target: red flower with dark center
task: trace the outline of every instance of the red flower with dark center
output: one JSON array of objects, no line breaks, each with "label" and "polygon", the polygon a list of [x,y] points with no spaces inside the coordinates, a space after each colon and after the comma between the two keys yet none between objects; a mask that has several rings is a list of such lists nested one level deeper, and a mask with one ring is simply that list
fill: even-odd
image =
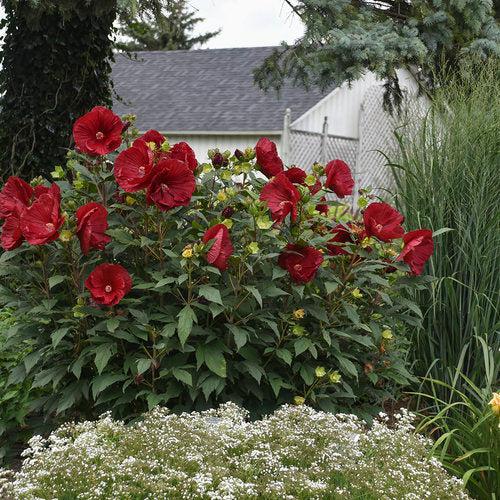
[{"label": "red flower with dark center", "polygon": [[73,127],[73,135],[76,147],[82,152],[94,156],[105,155],[116,150],[120,146],[122,139],[123,124],[120,118],[109,109],[101,106],[96,106],[89,112],[77,119]]},{"label": "red flower with dark center", "polygon": [[114,168],[114,176],[119,186],[126,192],[135,192],[146,188],[150,184],[153,168],[153,153],[147,144],[141,140],[135,140],[133,146],[119,153],[115,161]]},{"label": "red flower with dark center", "polygon": [[307,174],[304,170],[298,167],[291,167],[283,172],[284,174],[288,179],[288,180],[294,184],[297,184],[304,185]]},{"label": "red flower with dark center", "polygon": [[328,163],[325,169],[326,176],[325,187],[334,191],[339,198],[343,198],[346,196],[351,195],[353,191],[354,183],[349,166],[341,160],[337,159]]},{"label": "red flower with dark center", "polygon": [[58,238],[60,228],[65,221],[60,212],[60,189],[58,185],[54,183],[46,193],[42,194],[34,201],[32,205],[23,212],[21,216],[21,229],[24,236],[29,243],[33,245],[38,245],[51,242]]},{"label": "red flower with dark center", "polygon": [[21,216],[22,212],[18,213],[11,213],[5,220],[2,227],[0,238],[0,245],[3,249],[7,251],[12,250],[20,246],[24,239],[21,228],[20,224]]},{"label": "red flower with dark center", "polygon": [[18,177],[12,176],[9,177],[0,193],[0,220],[16,214],[19,215],[19,211],[20,207],[28,207],[33,196],[33,188],[23,180]]},{"label": "red flower with dark center", "polygon": [[159,162],[156,168],[155,173],[147,190],[147,203],[154,204],[162,211],[166,211],[174,207],[188,205],[196,186],[195,179],[193,173],[184,161],[173,159],[167,159]]},{"label": "red flower with dark center", "polygon": [[369,205],[363,213],[363,218],[367,236],[373,236],[384,242],[388,242],[394,239],[400,238],[404,235],[404,231],[401,225],[405,218],[395,209],[386,203],[382,202],[376,202]]},{"label": "red flower with dark center", "polygon": [[94,301],[98,304],[113,306],[119,303],[125,295],[129,293],[132,287],[132,280],[127,270],[120,265],[105,263],[96,267],[87,278],[85,282],[85,286],[89,291]]},{"label": "red flower with dark center", "polygon": [[287,270],[294,282],[299,283],[306,283],[314,279],[317,271],[323,261],[323,257],[322,253],[313,247],[309,246],[302,246],[295,244],[288,244],[279,256],[278,261],[279,266]]},{"label": "red flower with dark center", "polygon": [[[316,210],[326,216],[327,214],[328,216],[329,206],[329,205],[325,203],[321,203],[316,205]],[[324,196],[320,198],[322,202],[326,202],[327,201],[325,197]]]},{"label": "red flower with dark center", "polygon": [[171,159],[179,160],[185,163],[193,173],[197,167],[198,163],[194,152],[192,148],[185,142],[180,142],[173,145],[170,150],[166,153],[165,157]]},{"label": "red flower with dark center", "polygon": [[433,253],[434,247],[432,231],[427,229],[418,229],[404,234],[403,238],[404,246],[402,251],[396,260],[400,261],[402,260],[409,265],[413,275],[420,275],[422,272],[425,264]]},{"label": "red flower with dark center", "polygon": [[[329,243],[350,243],[354,242],[354,237],[350,230],[350,223],[346,224],[348,225],[338,224],[333,228],[332,233],[333,237],[329,241]],[[344,255],[350,253],[343,248],[343,246],[332,244],[328,244],[327,247],[330,255]]]},{"label": "red flower with dark center", "polygon": [[154,143],[156,147],[156,148],[160,148],[163,143],[164,143],[166,139],[162,134],[155,130],[151,129],[146,132],[146,133],[139,137],[139,140],[142,140],[148,144],[150,143]]},{"label": "red flower with dark center", "polygon": [[300,200],[300,193],[294,185],[289,180],[283,172],[275,177],[264,186],[260,195],[260,200],[266,201],[274,221],[279,224],[283,222],[289,213],[292,221],[295,221],[297,216],[297,205]]},{"label": "red flower with dark center", "polygon": [[102,250],[111,240],[110,236],[106,235],[105,232],[108,228],[107,216],[108,214],[107,209],[101,204],[95,202],[91,202],[79,208],[76,212],[77,224],[77,234],[80,241],[81,251],[86,256],[91,248]]},{"label": "red flower with dark center", "polygon": [[269,178],[275,176],[284,170],[282,159],[278,156],[276,144],[267,138],[260,138],[255,147],[257,164],[260,166],[260,170]]},{"label": "red flower with dark center", "polygon": [[233,247],[230,238],[228,228],[223,224],[218,224],[209,228],[204,234],[202,239],[203,243],[207,243],[213,240],[215,240],[205,256],[207,262],[222,271],[226,270],[229,265],[229,259],[233,252]]}]

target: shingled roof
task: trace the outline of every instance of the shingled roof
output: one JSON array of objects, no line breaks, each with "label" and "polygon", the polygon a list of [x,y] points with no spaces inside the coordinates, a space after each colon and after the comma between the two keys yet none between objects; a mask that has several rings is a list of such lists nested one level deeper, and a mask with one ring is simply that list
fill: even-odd
[{"label": "shingled roof", "polygon": [[265,93],[254,85],[252,71],[272,52],[273,47],[209,49],[204,50],[144,52],[137,53],[137,60],[121,54],[116,55],[112,74],[116,92],[123,101],[115,100],[114,111],[120,114],[132,113],[137,115],[137,125],[140,130],[155,128],[165,132],[188,131],[225,131],[229,132],[264,131],[277,131],[282,129],[285,110],[291,107],[293,119],[298,118],[328,93],[313,89],[309,90],[287,83],[278,95],[273,91]]}]

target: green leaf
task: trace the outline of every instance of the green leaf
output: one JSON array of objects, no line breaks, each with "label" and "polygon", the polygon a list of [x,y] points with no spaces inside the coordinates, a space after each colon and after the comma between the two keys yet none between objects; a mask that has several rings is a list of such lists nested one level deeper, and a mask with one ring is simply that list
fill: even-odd
[{"label": "green leaf", "polygon": [[338,288],[339,284],[340,283],[334,282],[330,282],[328,281],[324,283],[327,294],[331,294],[332,293]]},{"label": "green leaf", "polygon": [[218,304],[223,305],[222,299],[219,290],[209,285],[201,285],[199,289],[199,291],[200,295],[206,299],[211,302],[214,302]]},{"label": "green leaf", "polygon": [[433,231],[432,237],[435,238],[435,237],[448,232],[453,231],[454,231],[454,229],[445,227],[446,228],[442,228],[434,232]]},{"label": "green leaf", "polygon": [[116,317],[112,317],[106,321],[106,325],[107,329],[110,333],[112,333],[118,328],[120,324],[120,320]]},{"label": "green leaf", "polygon": [[274,283],[270,283],[270,284],[265,285],[262,289],[261,293],[263,297],[277,297],[286,295],[290,295],[287,292],[277,287]]},{"label": "green leaf", "polygon": [[91,383],[92,387],[92,392],[94,400],[103,390],[115,383],[119,381],[126,380],[127,376],[123,374],[103,374],[105,375],[100,375],[94,378]]},{"label": "green leaf", "polygon": [[177,380],[186,384],[187,385],[192,386],[192,375],[186,370],[179,368],[173,368],[172,370],[172,374]]},{"label": "green leaf", "polygon": [[312,343],[309,339],[305,338],[301,338],[297,339],[294,344],[294,347],[296,355],[297,356],[309,349],[311,347]]},{"label": "green leaf", "polygon": [[269,376],[269,382],[275,395],[275,397],[278,397],[280,391],[283,385],[283,380],[279,377],[275,376],[271,376],[270,378]]},{"label": "green leaf", "polygon": [[253,295],[260,307],[262,308],[263,304],[262,297],[260,293],[256,287],[247,285],[247,286],[243,287],[247,290]]},{"label": "green leaf", "polygon": [[37,363],[40,359],[42,355],[42,351],[36,351],[27,355],[23,360],[26,371],[26,374],[30,372],[31,370]]},{"label": "green leaf", "polygon": [[142,358],[136,361],[138,374],[141,374],[145,372],[150,369],[151,365],[151,359],[149,358]]},{"label": "green leaf", "polygon": [[343,302],[343,307],[348,317],[353,323],[357,325],[360,323],[360,319],[359,315],[356,310],[356,309],[353,305]]},{"label": "green leaf", "polygon": [[211,344],[204,346],[204,360],[207,367],[213,372],[219,376],[225,378],[227,374],[226,371],[226,361],[222,351],[216,344]]},{"label": "green leaf", "polygon": [[291,352],[286,349],[280,349],[276,350],[276,356],[284,361],[286,364],[291,365],[292,361],[292,356]]},{"label": "green leaf", "polygon": [[58,329],[51,334],[52,344],[55,348],[64,337],[70,329],[69,327],[66,327]]},{"label": "green leaf", "polygon": [[238,351],[247,343],[248,337],[247,331],[244,329],[234,325],[226,323],[226,327],[230,330],[233,335],[236,346]]},{"label": "green leaf", "polygon": [[110,358],[112,357],[114,349],[114,345],[110,344],[102,344],[96,348],[95,353],[95,364],[99,374],[101,374],[103,370],[107,365]]},{"label": "green leaf", "polygon": [[65,280],[65,276],[61,275],[53,275],[55,276],[51,276],[48,280],[49,288],[51,289],[57,285]]},{"label": "green leaf", "polygon": [[358,374],[357,370],[354,364],[348,359],[342,356],[337,356],[337,359],[342,370],[344,372],[356,378],[357,380]]},{"label": "green leaf", "polygon": [[272,280],[283,277],[284,276],[287,274],[287,271],[278,267],[274,267],[272,273]]},{"label": "green leaf", "polygon": [[166,285],[171,284],[176,281],[176,278],[172,277],[168,277],[161,279],[156,283],[155,288],[159,288]]},{"label": "green leaf", "polygon": [[178,317],[177,333],[181,344],[183,346],[188,338],[192,330],[193,322],[197,320],[196,314],[190,306],[186,305],[180,312],[177,317]]}]

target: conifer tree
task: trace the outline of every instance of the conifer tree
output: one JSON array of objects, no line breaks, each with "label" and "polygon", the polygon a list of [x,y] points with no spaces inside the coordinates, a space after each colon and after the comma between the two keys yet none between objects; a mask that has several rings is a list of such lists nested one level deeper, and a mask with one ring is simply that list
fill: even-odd
[{"label": "conifer tree", "polygon": [[387,82],[387,96],[397,98],[400,94],[396,69],[403,68],[410,70],[421,83],[423,89],[432,91],[436,76],[445,70],[453,74],[463,56],[471,54],[483,59],[500,55],[500,32],[492,0],[285,0],[296,15],[300,16],[305,26],[305,35],[294,44],[283,43],[255,72],[256,81],[264,89],[279,89],[287,76],[306,86],[314,84],[326,89],[329,85],[356,81],[366,70],[372,71]]},{"label": "conifer tree", "polygon": [[121,41],[116,44],[119,49],[127,51],[162,50],[188,50],[197,45],[202,45],[212,38],[219,34],[220,30],[193,36],[193,32],[197,24],[201,22],[204,18],[197,17],[195,12],[190,9],[185,0],[163,0],[161,8],[159,12],[146,11],[138,12],[134,16],[126,15],[122,16],[119,34],[130,41]]}]

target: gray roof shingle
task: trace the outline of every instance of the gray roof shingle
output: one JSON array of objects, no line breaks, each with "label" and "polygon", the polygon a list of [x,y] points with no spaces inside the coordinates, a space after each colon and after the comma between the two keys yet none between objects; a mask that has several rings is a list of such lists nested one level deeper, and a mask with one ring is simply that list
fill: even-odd
[{"label": "gray roof shingle", "polygon": [[273,91],[265,93],[254,84],[252,71],[272,52],[273,46],[272,47],[242,48],[157,52],[139,52],[136,60],[121,54],[116,54],[112,74],[116,92],[124,102],[115,101],[114,110],[119,114],[133,113],[137,115],[137,125],[140,130],[155,128],[162,131],[262,131],[281,130],[286,108],[291,108],[293,120],[298,118],[328,93],[315,89],[308,90],[286,83],[278,95]]}]

